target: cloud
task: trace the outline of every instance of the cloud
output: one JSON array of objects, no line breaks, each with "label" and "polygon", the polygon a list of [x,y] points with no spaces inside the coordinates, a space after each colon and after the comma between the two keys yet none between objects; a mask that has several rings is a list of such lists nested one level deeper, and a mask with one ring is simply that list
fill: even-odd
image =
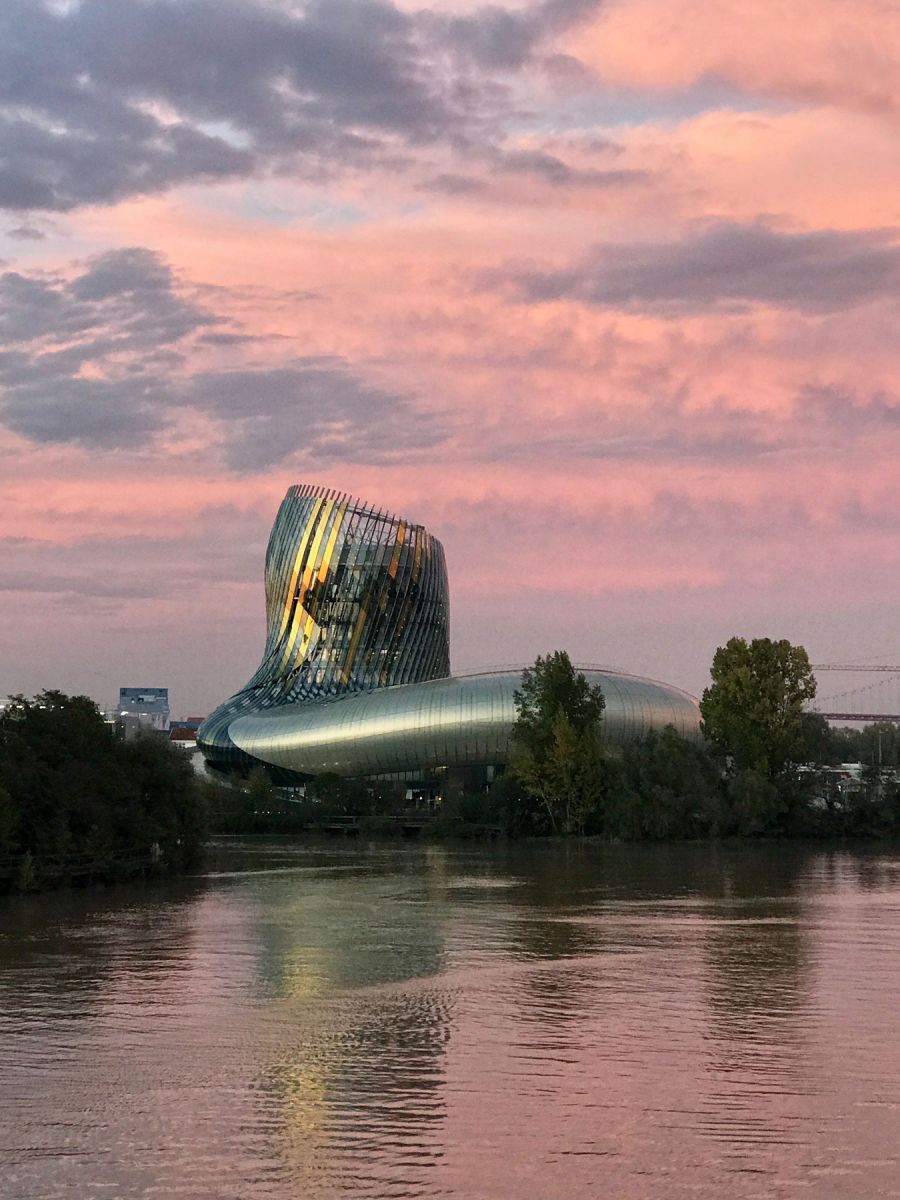
[{"label": "cloud", "polygon": [[18,386],[2,407],[2,422],[12,431],[35,442],[48,443],[74,443],[97,449],[120,449],[140,446],[164,426],[159,395],[149,394],[146,383],[135,385],[118,382],[72,379],[57,379],[50,383],[34,382]]},{"label": "cloud", "polygon": [[810,313],[828,313],[900,293],[900,247],[892,230],[781,232],[759,221],[747,224],[719,221],[704,224],[677,240],[610,243],[598,245],[572,266],[555,269],[527,269],[509,272],[520,298],[532,304],[567,298],[591,305],[675,316],[717,309],[742,310],[756,304]]},{"label": "cloud", "polygon": [[399,162],[420,147],[436,143],[457,148],[495,142],[510,102],[504,74],[524,66],[540,40],[579,20],[595,4],[579,0],[551,0],[520,12],[489,6],[456,19],[404,11],[385,0],[310,0],[300,8],[257,0],[83,0],[62,10],[36,0],[6,0],[0,8],[0,208],[59,211],[160,191],[188,182],[208,182],[284,169],[312,179],[354,164]]},{"label": "cloud", "polygon": [[462,196],[476,194],[483,191],[485,186],[483,181],[472,177],[449,172],[441,172],[422,181],[418,186],[418,190],[426,192],[449,196]]},{"label": "cloud", "polygon": [[598,21],[569,40],[571,49],[605,80],[645,88],[680,89],[709,80],[727,80],[750,93],[851,109],[881,116],[895,116],[900,105],[897,64],[900,47],[900,13],[895,5],[879,0],[853,0],[852,13],[845,0],[795,0],[777,7],[762,0],[718,0],[619,0],[601,7]]},{"label": "cloud", "polygon": [[[449,43],[463,50],[475,61],[485,67],[512,69],[521,68],[532,60],[545,41],[580,24],[601,7],[601,0],[545,0],[519,9],[508,9],[492,4],[486,4],[467,14],[448,18],[435,14],[430,19],[444,34]],[[560,56],[552,54],[551,62]]]},{"label": "cloud", "polygon": [[696,468],[761,469],[766,463],[810,461],[838,451],[850,452],[873,437],[895,434],[900,425],[900,397],[890,393],[861,394],[836,384],[806,383],[789,398],[782,411],[754,410],[742,405],[740,392],[726,399],[704,399],[702,380],[695,395],[659,390],[651,405],[629,404],[564,419],[560,416],[549,431],[544,422],[520,420],[514,430],[470,451],[473,460],[495,465],[505,463],[536,469],[543,463],[568,463],[572,468],[596,462],[607,468],[631,463],[650,471],[668,466]]},{"label": "cloud", "polygon": [[91,357],[95,351],[131,350],[175,343],[197,329],[221,323],[221,318],[180,295],[171,267],[155,252],[140,247],[109,251],[89,259],[73,275],[7,272],[0,276],[0,348],[26,342],[45,364],[52,361],[52,353],[78,338],[83,357]]},{"label": "cloud", "polygon": [[49,234],[35,224],[24,223],[7,229],[7,236],[16,240],[23,241],[38,241],[45,240]]},{"label": "cloud", "polygon": [[877,391],[868,393],[835,384],[814,383],[802,388],[797,400],[797,415],[808,425],[826,430],[836,445],[847,445],[856,439],[871,432],[895,430],[900,427],[900,398],[887,392]]},{"label": "cloud", "polygon": [[300,359],[280,368],[197,373],[184,392],[185,402],[210,414],[217,420],[224,442],[227,465],[237,471],[262,470],[296,453],[312,467],[326,467],[335,461],[381,465],[403,460],[416,451],[433,448],[445,436],[440,420],[433,414],[417,410],[407,397],[369,385],[338,358]]},{"label": "cloud", "polygon": [[0,276],[0,418],[13,432],[37,442],[71,442],[104,449],[137,446],[163,427],[162,409],[169,387],[158,368],[180,362],[179,346],[194,332],[220,325],[221,318],[181,295],[171,270],[160,257],[144,248],[131,248],[103,253],[83,263],[74,275],[6,272]]},{"label": "cloud", "polygon": [[504,150],[496,156],[494,165],[497,170],[508,173],[531,175],[556,187],[582,186],[593,187],[611,187],[643,181],[649,177],[647,172],[630,168],[606,169],[573,166],[556,155],[540,149]]},{"label": "cloud", "polygon": [[[159,191],[184,182],[205,182],[250,172],[253,162],[252,157],[196,130],[182,128],[168,129],[136,112],[128,115],[107,113],[105,105],[66,118],[54,105],[45,105],[40,124],[29,117],[16,117],[0,114],[0,207],[15,211],[39,210],[68,211],[82,204],[117,201],[131,195]],[[52,128],[57,121],[65,122],[61,130]]]},{"label": "cloud", "polygon": [[175,592],[189,594],[199,588],[244,581],[257,581],[261,555],[259,519],[224,506],[221,510],[203,509],[193,512],[189,529],[179,522],[170,530],[150,536],[118,536],[114,531],[104,536],[82,536],[66,542],[36,538],[0,537],[0,550],[4,563],[0,592],[50,593],[81,597],[125,600],[155,598]]},{"label": "cloud", "polygon": [[256,344],[258,340],[228,328],[225,319],[188,297],[166,262],[150,250],[139,247],[107,252],[83,263],[72,275],[8,272],[0,276],[0,419],[12,432],[38,443],[69,443],[102,450],[144,447],[191,410],[209,419],[209,441],[221,444],[227,467],[237,471],[261,470],[296,454],[313,464],[326,465],[334,461],[381,463],[400,461],[414,450],[434,446],[445,436],[437,416],[417,411],[410,397],[369,384],[340,357],[305,357],[278,366],[256,365],[230,370],[213,370],[189,364],[188,352],[208,347],[215,353]]}]

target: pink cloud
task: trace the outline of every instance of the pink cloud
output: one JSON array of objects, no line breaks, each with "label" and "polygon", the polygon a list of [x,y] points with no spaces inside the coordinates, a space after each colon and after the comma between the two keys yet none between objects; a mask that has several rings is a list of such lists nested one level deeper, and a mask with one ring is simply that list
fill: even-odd
[{"label": "pink cloud", "polygon": [[776,6],[768,0],[728,0],[711,6],[702,0],[613,0],[601,8],[596,22],[569,33],[565,45],[607,80],[644,88],[683,88],[711,76],[727,79],[747,91],[880,113],[895,112],[899,98],[896,67],[900,41],[900,17],[895,7],[880,0],[859,0],[850,9],[844,0],[795,0]]}]

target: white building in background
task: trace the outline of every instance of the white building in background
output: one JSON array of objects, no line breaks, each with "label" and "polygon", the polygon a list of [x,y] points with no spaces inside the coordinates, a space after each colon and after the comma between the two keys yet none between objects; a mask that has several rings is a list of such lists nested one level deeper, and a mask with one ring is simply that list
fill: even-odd
[{"label": "white building in background", "polygon": [[119,693],[119,701],[116,713],[118,719],[123,725],[126,737],[132,735],[139,729],[154,729],[165,732],[169,726],[170,714],[168,688],[158,687],[121,687]]}]

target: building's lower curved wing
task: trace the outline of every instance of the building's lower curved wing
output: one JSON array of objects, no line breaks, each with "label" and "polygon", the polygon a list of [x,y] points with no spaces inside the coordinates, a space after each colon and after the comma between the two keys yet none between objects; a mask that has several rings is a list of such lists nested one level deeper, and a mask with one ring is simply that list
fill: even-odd
[{"label": "building's lower curved wing", "polygon": [[[501,766],[507,759],[521,671],[449,677],[449,600],[446,568],[442,544],[421,526],[335,491],[304,485],[289,488],[275,519],[265,557],[267,636],[261,663],[252,678],[209,716],[198,731],[198,743],[209,766],[216,771],[243,774],[264,763],[282,783],[328,772],[349,776],[428,772],[442,767]],[[699,710],[691,697],[667,685],[618,672],[585,670],[590,682],[600,684],[606,700],[603,737],[615,745],[670,724],[688,737],[699,731]]]},{"label": "building's lower curved wing", "polygon": [[[364,776],[432,770],[437,767],[501,765],[507,761],[515,713],[514,692],[521,684],[521,672],[507,671],[439,679],[354,694],[314,704],[293,703],[237,718],[229,727],[230,740],[249,758],[300,775],[316,775],[329,772],[344,776]],[[584,669],[588,682],[600,685],[606,701],[602,736],[608,744],[619,745],[671,724],[682,736],[693,737],[699,733],[699,710],[693,698],[675,688],[651,680],[619,673]]]}]

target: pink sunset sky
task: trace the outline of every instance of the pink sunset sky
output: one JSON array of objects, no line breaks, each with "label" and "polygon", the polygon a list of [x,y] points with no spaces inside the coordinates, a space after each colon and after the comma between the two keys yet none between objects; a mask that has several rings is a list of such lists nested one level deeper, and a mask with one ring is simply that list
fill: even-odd
[{"label": "pink sunset sky", "polygon": [[554,648],[701,691],[714,649],[733,633],[800,640],[815,661],[893,657],[898,649],[900,394],[897,383],[900,263],[900,8],[887,0],[575,0],[498,4],[369,0],[2,0],[0,29],[0,693],[59,687],[111,703],[119,685],[169,685],[175,714],[205,713],[252,674],[264,642],[262,562],[270,524],[287,485],[304,481],[342,489],[427,526],[448,551],[454,670],[525,661]]}]

